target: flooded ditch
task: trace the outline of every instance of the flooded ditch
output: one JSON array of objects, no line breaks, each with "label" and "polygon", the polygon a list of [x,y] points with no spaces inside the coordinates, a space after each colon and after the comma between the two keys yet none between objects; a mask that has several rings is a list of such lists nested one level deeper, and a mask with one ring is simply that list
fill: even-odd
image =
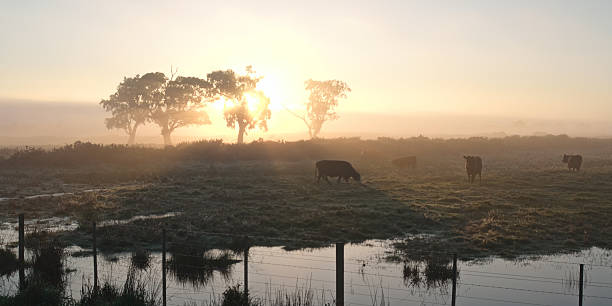
[{"label": "flooded ditch", "polygon": [[[579,263],[585,263],[584,305],[602,306],[612,304],[612,251],[596,248],[568,254],[518,258],[511,260],[496,257],[458,262],[457,305],[578,305]],[[429,305],[450,304],[452,288],[450,269],[450,258],[433,258],[423,261],[389,261],[393,241],[370,240],[363,243],[346,245],[344,249],[345,305],[380,305],[383,298],[385,305]],[[248,268],[249,293],[256,297],[269,296],[280,289],[293,292],[296,287],[312,291],[316,304],[333,301],[335,296],[335,247],[287,251],[279,247],[253,247],[249,249]],[[182,305],[193,302],[210,301],[230,286],[238,284],[244,285],[244,259],[241,252],[234,253],[226,250],[192,250],[168,251],[167,305]],[[130,268],[137,267],[140,276],[148,280],[150,286],[159,288],[161,281],[161,252],[131,251],[98,255],[98,271],[100,281],[122,285]],[[93,259],[89,251],[76,247],[70,247],[65,261],[67,294],[79,299],[83,283],[93,284]],[[31,225],[44,223],[50,231],[71,230],[79,226],[67,219],[53,218],[43,220],[31,221]],[[19,281],[17,271],[0,277],[0,294],[16,293]],[[14,224],[5,223],[0,228],[4,244],[11,245],[17,238]],[[162,218],[170,215],[134,216],[131,221],[146,218]]]}]

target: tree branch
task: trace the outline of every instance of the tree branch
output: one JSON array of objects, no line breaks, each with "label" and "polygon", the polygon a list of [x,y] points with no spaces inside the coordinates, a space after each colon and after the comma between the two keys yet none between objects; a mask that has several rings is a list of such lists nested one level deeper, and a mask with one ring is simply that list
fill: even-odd
[{"label": "tree branch", "polygon": [[283,104],[281,104],[286,111],[287,111],[294,116],[298,118],[303,120],[309,129],[311,128],[311,126],[309,122],[307,121],[305,116],[301,116],[298,114],[294,112],[288,108]]}]

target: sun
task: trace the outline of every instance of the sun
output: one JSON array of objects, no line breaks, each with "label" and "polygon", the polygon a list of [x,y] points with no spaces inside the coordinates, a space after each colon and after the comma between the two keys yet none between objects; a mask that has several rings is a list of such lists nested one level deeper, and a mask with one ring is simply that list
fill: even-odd
[{"label": "sun", "polygon": [[251,93],[245,93],[244,97],[246,101],[248,110],[251,114],[254,114],[258,112],[260,107],[261,107],[260,104],[261,102],[257,96]]},{"label": "sun", "polygon": [[286,96],[281,85],[273,75],[267,75],[257,83],[257,89],[262,91],[270,99],[270,103],[269,108],[273,111],[277,111],[283,109],[282,103]]}]

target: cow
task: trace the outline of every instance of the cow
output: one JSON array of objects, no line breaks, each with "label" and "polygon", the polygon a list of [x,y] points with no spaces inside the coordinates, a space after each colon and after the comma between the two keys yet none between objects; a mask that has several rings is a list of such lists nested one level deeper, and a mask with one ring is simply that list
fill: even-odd
[{"label": "cow", "polygon": [[570,155],[564,154],[563,157],[562,162],[567,163],[568,165],[568,169],[571,171],[578,171],[580,170],[583,159],[581,155]]},{"label": "cow", "polygon": [[338,177],[337,183],[340,183],[341,179],[344,179],[347,183],[351,177],[356,181],[360,182],[361,178],[360,174],[357,172],[349,162],[337,160],[322,160],[316,162],[315,173],[315,179],[318,184],[322,176],[329,184],[328,177]]},{"label": "cow", "polygon": [[468,182],[473,183],[475,179],[475,176],[478,175],[479,177],[479,184],[481,183],[482,163],[482,159],[478,156],[464,156],[465,161],[466,159],[466,163],[465,165],[468,177]]},{"label": "cow", "polygon": [[413,169],[416,168],[416,156],[408,156],[406,157],[398,158],[391,161],[391,163],[395,166],[399,168],[409,168],[409,167]]}]

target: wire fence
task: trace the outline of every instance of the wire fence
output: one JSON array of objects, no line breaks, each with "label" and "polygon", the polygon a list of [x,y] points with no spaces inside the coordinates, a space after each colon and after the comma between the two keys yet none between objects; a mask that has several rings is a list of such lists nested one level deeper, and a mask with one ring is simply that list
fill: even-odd
[{"label": "wire fence", "polygon": [[[154,237],[163,237],[157,244],[134,248],[141,241],[123,241],[119,244],[126,250],[137,250],[113,255],[98,253],[101,240],[118,239],[99,227],[91,226],[91,251],[86,250],[87,256],[66,258],[67,268],[76,268],[76,272],[66,280],[72,292],[92,283],[95,288],[105,283],[120,284],[125,281],[128,271],[138,266],[139,251],[146,262],[144,276],[152,290],[159,289],[160,305],[183,305],[188,304],[207,305],[219,300],[229,285],[240,284],[242,291],[268,305],[284,305],[281,300],[302,295],[317,305],[515,305],[559,305],[560,301],[565,305],[612,305],[612,280],[590,280],[584,270],[584,264],[577,262],[538,259],[543,263],[566,266],[572,272],[558,277],[528,274],[509,271],[482,271],[465,264],[460,267],[457,263],[457,255],[449,252],[421,253],[417,250],[412,254],[431,258],[437,265],[427,262],[413,262],[393,265],[393,270],[388,264],[344,255],[345,243],[326,242],[335,246],[317,254],[300,251],[293,252],[275,248],[251,247],[251,239],[321,243],[317,240],[274,237],[255,235],[247,237],[238,234],[153,227],[131,224],[107,224],[103,226],[123,231],[146,231]],[[173,232],[172,238],[185,234],[226,239],[236,242],[236,249],[225,251],[204,249],[197,241],[166,239],[166,232]],[[21,215],[18,230],[19,280],[10,284],[16,291],[23,285],[25,274],[25,248],[30,244],[28,240],[35,230],[26,228]],[[612,276],[612,266],[590,263],[589,269],[609,269]],[[584,293],[585,287],[596,293]]]}]

